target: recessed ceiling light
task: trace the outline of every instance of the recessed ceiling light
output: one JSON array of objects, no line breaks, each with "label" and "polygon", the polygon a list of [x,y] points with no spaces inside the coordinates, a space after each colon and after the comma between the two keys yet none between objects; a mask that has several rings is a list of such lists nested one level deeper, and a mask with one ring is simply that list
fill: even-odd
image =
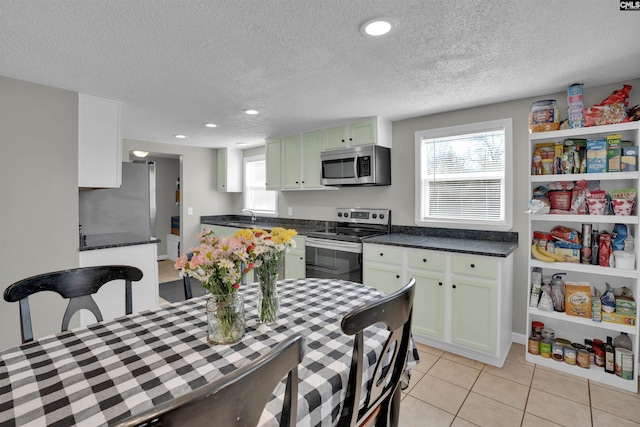
[{"label": "recessed ceiling light", "polygon": [[260,113],[256,110],[252,109],[247,109],[249,110],[245,110],[245,113],[249,115],[256,115]]},{"label": "recessed ceiling light", "polygon": [[132,153],[134,156],[139,157],[145,157],[150,153],[147,151],[137,150],[133,150]]},{"label": "recessed ceiling light", "polygon": [[237,142],[236,145],[241,146],[247,145],[249,143],[245,142]]},{"label": "recessed ceiling light", "polygon": [[393,26],[390,20],[386,19],[382,19],[378,18],[365,22],[361,27],[361,32],[366,35],[373,36],[379,36],[384,35],[388,33],[392,30]]},{"label": "recessed ceiling light", "polygon": [[213,123],[207,123],[203,126],[210,128],[214,128],[218,127],[218,125]]},{"label": "recessed ceiling light", "polygon": [[178,139],[183,139],[187,138],[187,136],[182,134],[177,134],[173,136]]}]

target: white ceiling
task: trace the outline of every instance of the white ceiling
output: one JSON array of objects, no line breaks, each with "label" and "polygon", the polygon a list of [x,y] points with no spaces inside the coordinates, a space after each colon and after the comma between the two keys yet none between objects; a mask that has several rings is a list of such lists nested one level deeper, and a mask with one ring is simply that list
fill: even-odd
[{"label": "white ceiling", "polygon": [[[128,0],[0,0],[0,75],[89,94],[123,102],[123,138],[209,147],[233,146],[240,141],[259,146],[267,138],[320,128],[347,119],[377,115],[396,120],[567,90],[566,85],[582,81],[588,87],[640,77],[640,12],[619,11],[619,0],[494,0],[490,1],[396,0]],[[358,27],[372,17],[390,17],[398,26],[384,38],[364,37]],[[247,116],[242,112],[250,107],[261,111],[260,116]],[[216,130],[202,127],[207,121],[221,125]],[[182,142],[171,137],[179,132],[189,136]]]}]

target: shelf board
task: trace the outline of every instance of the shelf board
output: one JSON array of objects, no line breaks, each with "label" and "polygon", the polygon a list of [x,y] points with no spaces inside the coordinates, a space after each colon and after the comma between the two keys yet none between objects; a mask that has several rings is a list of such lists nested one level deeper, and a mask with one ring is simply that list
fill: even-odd
[{"label": "shelf board", "polygon": [[640,176],[640,172],[636,171],[630,172],[616,172],[594,173],[563,174],[535,175],[531,175],[530,179],[532,183],[541,183],[556,182],[575,181],[584,180],[589,181],[593,181],[597,180],[601,181],[618,180],[637,180]]},{"label": "shelf board", "polygon": [[638,388],[637,374],[634,372],[633,380],[627,380],[612,374],[606,373],[602,367],[592,366],[588,369],[558,361],[551,359],[544,358],[541,356],[526,352],[526,361],[545,367],[557,370],[591,380],[632,392],[637,394]]},{"label": "shelf board", "polygon": [[539,267],[545,269],[549,269],[585,273],[589,274],[602,275],[617,277],[623,277],[627,278],[638,279],[638,270],[627,270],[609,267],[602,267],[598,265],[592,265],[579,263],[559,262],[546,262],[531,258],[530,262],[532,267]]},{"label": "shelf board", "polygon": [[532,307],[528,307],[530,315],[555,319],[564,322],[585,325],[591,327],[619,332],[625,332],[632,336],[636,336],[636,327],[634,326],[620,324],[608,322],[594,322],[592,319],[575,316],[571,316],[561,312],[551,312]]},{"label": "shelf board", "polygon": [[568,222],[585,223],[611,223],[634,224],[638,224],[640,218],[636,215],[631,216],[613,215],[583,215],[561,214],[534,214],[530,214],[530,221]]},{"label": "shelf board", "polygon": [[623,123],[608,125],[578,128],[560,130],[547,132],[531,133],[529,135],[532,141],[561,139],[575,137],[583,138],[586,136],[604,136],[608,134],[624,132],[625,131],[637,131],[640,127],[640,122],[626,122],[628,123]]}]

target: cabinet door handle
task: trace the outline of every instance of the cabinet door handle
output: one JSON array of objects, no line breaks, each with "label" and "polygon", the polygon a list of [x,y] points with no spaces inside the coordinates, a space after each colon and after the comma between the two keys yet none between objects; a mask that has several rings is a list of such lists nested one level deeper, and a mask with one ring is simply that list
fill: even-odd
[{"label": "cabinet door handle", "polygon": [[424,261],[422,262],[425,262],[426,264],[427,260],[426,258],[422,260]]},{"label": "cabinet door handle", "polygon": [[452,286],[455,290],[456,286],[454,283]]},{"label": "cabinet door handle", "polygon": [[306,183],[304,182],[306,181],[302,181],[302,184]]},{"label": "cabinet door handle", "polygon": [[399,279],[400,277],[400,275],[396,275],[396,278]]},{"label": "cabinet door handle", "polygon": [[444,284],[441,282],[438,283],[440,287],[441,286]]},{"label": "cabinet door handle", "polygon": [[383,253],[378,254],[381,256],[383,256]]},{"label": "cabinet door handle", "polygon": [[475,268],[475,264],[470,264],[471,269],[472,268]]},{"label": "cabinet door handle", "polygon": [[294,182],[297,184],[299,184],[299,181]]}]

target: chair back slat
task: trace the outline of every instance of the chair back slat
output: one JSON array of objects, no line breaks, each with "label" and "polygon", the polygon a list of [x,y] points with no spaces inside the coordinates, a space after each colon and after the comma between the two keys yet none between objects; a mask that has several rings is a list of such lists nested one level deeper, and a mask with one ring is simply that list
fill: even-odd
[{"label": "chair back slat", "polygon": [[277,345],[274,349],[241,368],[216,381],[170,401],[158,405],[144,413],[129,418],[119,423],[115,427],[160,426],[188,426],[192,427],[216,425],[228,427],[237,426],[257,426],[265,406],[273,392],[285,376],[287,377],[282,414],[280,420],[280,426],[295,427],[297,418],[298,382],[298,364],[302,361],[304,354],[304,336],[297,334]]},{"label": "chair back slat", "polygon": [[21,337],[23,343],[33,341],[33,335],[28,296],[39,292],[46,291],[56,292],[62,297],[69,300],[62,322],[61,331],[67,331],[72,315],[81,309],[86,309],[92,312],[98,321],[102,321],[102,316],[98,307],[90,295],[95,294],[104,284],[116,280],[125,280],[125,314],[132,314],[132,282],[141,280],[143,276],[142,271],[136,267],[121,265],[84,267],[47,273],[34,276],[16,282],[5,289],[4,296],[5,302],[20,302]]},{"label": "chair back slat", "polygon": [[[364,305],[351,311],[342,319],[342,329],[344,333],[355,336],[350,371],[345,399],[338,423],[339,426],[355,426],[374,412],[379,411],[377,425],[397,425],[400,397],[399,385],[406,362],[410,343],[413,302],[415,290],[415,279],[412,278],[403,288],[370,304]],[[390,332],[377,361],[372,378],[367,384],[367,389],[362,391],[364,363],[364,329],[379,323],[384,324]],[[359,408],[363,393],[365,393],[363,407]]]}]

